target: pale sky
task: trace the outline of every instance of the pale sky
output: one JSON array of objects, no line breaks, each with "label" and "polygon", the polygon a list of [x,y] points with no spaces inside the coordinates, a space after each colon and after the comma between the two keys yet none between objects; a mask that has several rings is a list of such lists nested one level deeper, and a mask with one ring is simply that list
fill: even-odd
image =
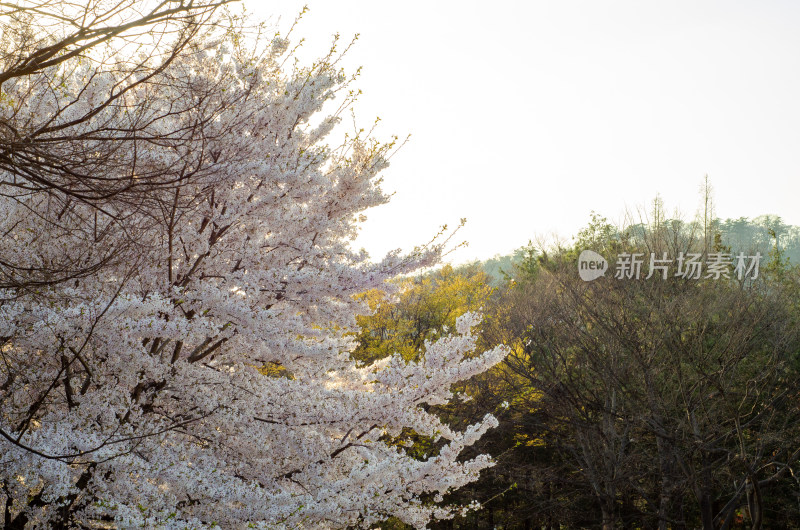
[{"label": "pale sky", "polygon": [[556,233],[567,239],[588,222],[592,210],[620,222],[626,209],[647,205],[659,193],[669,212],[678,207],[685,218],[692,218],[698,206],[701,181],[707,173],[714,188],[717,213],[721,218],[776,214],[792,225],[800,221],[800,1],[673,1],[483,1],[276,0],[271,2],[244,0],[248,9],[286,29],[305,3],[310,7],[293,36],[306,38],[305,53],[318,56],[338,31],[344,40],[361,33],[343,64],[350,70],[364,66],[357,85],[364,93],[354,109],[363,126],[380,117],[379,137],[412,134],[411,141],[396,154],[384,176],[384,190],[395,193],[390,203],[367,212],[368,219],[355,246],[366,248],[375,260],[394,247],[408,249],[429,239],[442,224],[456,225],[463,216],[469,221],[456,238],[470,243],[451,257],[458,262],[508,252],[541,235]]}]

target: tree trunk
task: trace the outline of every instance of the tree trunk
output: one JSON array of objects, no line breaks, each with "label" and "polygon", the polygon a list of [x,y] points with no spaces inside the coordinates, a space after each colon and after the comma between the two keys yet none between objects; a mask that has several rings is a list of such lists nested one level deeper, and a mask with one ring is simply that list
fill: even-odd
[{"label": "tree trunk", "polygon": [[615,520],[614,516],[613,505],[609,508],[605,502],[601,502],[602,524],[602,530],[614,530],[615,526]]}]

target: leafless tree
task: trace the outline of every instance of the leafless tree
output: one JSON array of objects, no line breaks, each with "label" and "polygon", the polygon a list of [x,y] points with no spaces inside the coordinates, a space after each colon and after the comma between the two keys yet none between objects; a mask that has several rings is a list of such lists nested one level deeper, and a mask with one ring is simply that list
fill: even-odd
[{"label": "leafless tree", "polygon": [[[742,284],[737,281],[691,280],[680,278],[581,281],[575,269],[575,255],[566,250],[544,260],[534,279],[514,286],[503,301],[512,335],[521,338],[505,365],[543,394],[538,413],[547,418],[550,439],[593,493],[600,508],[603,528],[615,528],[628,498],[637,498],[638,525],[680,528],[699,523],[705,528],[729,528],[738,510],[747,509],[753,529],[762,527],[765,489],[788,477],[800,454],[796,436],[800,425],[800,415],[791,403],[797,394],[798,372],[792,365],[799,334],[791,309],[791,291],[770,281]],[[677,238],[665,234],[665,241],[648,245],[665,247]]]},{"label": "leafless tree", "polygon": [[[197,52],[197,43],[220,28],[220,8],[234,0],[166,0],[153,2],[130,0],[71,2],[42,0],[23,2],[0,2],[0,194],[52,224],[54,230],[29,236],[58,239],[59,231],[79,227],[93,243],[91,253],[78,256],[69,250],[32,260],[21,260],[6,252],[0,259],[0,288],[35,288],[87,276],[114,260],[136,258],[139,227],[125,224],[131,210],[148,211],[157,217],[174,217],[182,205],[197,199],[179,196],[180,184],[210,176],[220,154],[212,151],[215,111],[231,103],[209,83],[195,83],[175,76],[170,67],[183,56]],[[6,227],[1,236],[10,238],[14,227]],[[160,98],[147,97],[158,90]]]}]

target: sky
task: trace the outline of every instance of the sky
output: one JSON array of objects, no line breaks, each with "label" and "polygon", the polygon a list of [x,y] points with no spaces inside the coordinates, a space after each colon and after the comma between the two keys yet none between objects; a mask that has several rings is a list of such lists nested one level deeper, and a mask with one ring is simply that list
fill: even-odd
[{"label": "sky", "polygon": [[248,11],[286,29],[306,4],[309,8],[292,36],[305,38],[300,57],[320,56],[337,32],[346,41],[358,32],[360,38],[341,63],[349,71],[363,67],[356,86],[364,92],[354,107],[359,125],[367,126],[380,116],[379,137],[412,135],[384,173],[383,190],[394,194],[389,204],[370,210],[355,247],[367,249],[376,261],[387,251],[426,243],[444,223],[454,227],[464,217],[468,223],[453,239],[469,242],[447,258],[456,263],[506,254],[534,239],[558,237],[566,241],[589,221],[592,210],[622,224],[626,212],[645,207],[659,194],[668,211],[692,220],[700,204],[700,188],[705,174],[713,187],[716,212],[721,219],[775,214],[790,224],[800,224],[800,2],[762,0],[758,2],[720,1],[477,1],[244,0]]}]

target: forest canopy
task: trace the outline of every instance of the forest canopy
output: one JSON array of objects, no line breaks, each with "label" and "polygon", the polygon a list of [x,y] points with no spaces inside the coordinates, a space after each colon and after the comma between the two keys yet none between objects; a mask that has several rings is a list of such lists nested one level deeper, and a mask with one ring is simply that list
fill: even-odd
[{"label": "forest canopy", "polygon": [[[498,461],[476,484],[452,495],[463,500],[479,500],[483,508],[463,518],[436,524],[435,528],[775,528],[798,528],[800,510],[797,468],[800,463],[800,311],[800,269],[787,254],[797,252],[796,229],[771,216],[747,219],[681,222],[650,216],[651,221],[618,228],[594,213],[590,223],[567,244],[523,247],[511,255],[458,268],[446,268],[406,281],[411,284],[395,302],[379,306],[374,316],[362,317],[359,354],[368,358],[390,345],[405,345],[412,358],[416,339],[444,332],[452,308],[479,302],[486,314],[479,337],[482,342],[507,344],[512,353],[494,368],[459,387],[470,400],[440,407],[439,414],[454,424],[470,421],[481,410],[494,410],[501,423],[473,449],[491,453]],[[732,260],[720,274],[680,275],[675,265],[648,278],[648,255],[699,255],[701,263],[713,255],[735,255],[739,248],[749,256],[763,253],[759,269],[739,278]],[[579,255],[588,248],[606,257],[611,271],[588,282],[580,278]],[[613,274],[618,255],[644,257],[639,277]],[[420,450],[430,450],[431,441],[420,435],[414,439]]]}]

